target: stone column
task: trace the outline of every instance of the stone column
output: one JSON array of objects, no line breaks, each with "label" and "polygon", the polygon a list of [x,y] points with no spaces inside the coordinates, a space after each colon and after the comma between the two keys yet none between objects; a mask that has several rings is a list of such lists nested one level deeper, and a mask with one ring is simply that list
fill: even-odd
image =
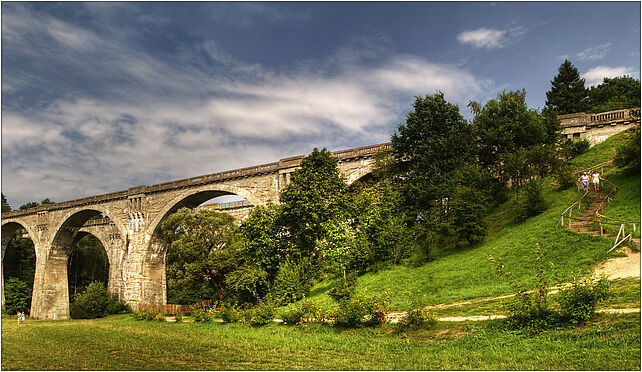
[{"label": "stone column", "polygon": [[68,255],[68,251],[69,247],[60,242],[55,242],[49,247],[44,247],[36,245],[37,254],[33,293],[30,316],[39,319],[63,319],[69,317],[69,299],[67,269]]}]

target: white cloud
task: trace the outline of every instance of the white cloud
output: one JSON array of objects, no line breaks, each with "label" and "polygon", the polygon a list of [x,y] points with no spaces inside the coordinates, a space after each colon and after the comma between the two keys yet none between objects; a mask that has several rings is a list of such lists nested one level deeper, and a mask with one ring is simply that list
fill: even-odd
[{"label": "white cloud", "polygon": [[475,30],[465,31],[456,36],[458,41],[463,44],[469,44],[475,47],[480,48],[495,49],[500,48],[506,45],[508,32],[504,30],[499,30],[483,28],[480,28]]},{"label": "white cloud", "polygon": [[498,29],[481,28],[462,32],[456,37],[458,41],[463,44],[469,44],[476,48],[497,49],[505,47],[516,41],[527,31],[522,27],[518,26],[502,30]]},{"label": "white cloud", "polygon": [[590,61],[594,61],[605,57],[612,43],[606,43],[594,47],[588,48],[576,54],[576,58],[583,60]]},{"label": "white cloud", "polygon": [[639,74],[639,72],[635,72],[632,68],[620,66],[618,67],[600,66],[592,68],[583,74],[582,75],[586,82],[588,86],[595,86],[601,84],[604,78],[606,77],[610,78],[627,75],[632,76]]}]

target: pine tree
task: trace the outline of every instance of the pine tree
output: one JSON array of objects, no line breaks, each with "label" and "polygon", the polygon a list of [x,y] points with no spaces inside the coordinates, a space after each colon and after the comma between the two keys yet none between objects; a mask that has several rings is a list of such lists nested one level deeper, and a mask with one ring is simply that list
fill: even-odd
[{"label": "pine tree", "polygon": [[580,74],[570,61],[565,60],[558,69],[558,74],[551,82],[552,86],[550,91],[545,94],[547,98],[546,103],[547,107],[556,110],[558,114],[564,114],[580,112],[584,111],[588,108],[587,104],[588,98],[588,92],[584,85],[585,80],[580,78]]}]

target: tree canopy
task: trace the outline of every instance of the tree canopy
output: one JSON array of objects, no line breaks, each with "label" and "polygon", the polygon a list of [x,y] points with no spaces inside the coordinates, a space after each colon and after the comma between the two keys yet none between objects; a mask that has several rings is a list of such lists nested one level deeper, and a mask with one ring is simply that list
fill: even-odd
[{"label": "tree canopy", "polygon": [[551,82],[551,90],[546,93],[546,106],[554,110],[559,114],[566,114],[586,111],[588,107],[588,92],[585,86],[585,80],[581,78],[579,72],[570,61],[565,60],[558,69],[558,73]]},{"label": "tree canopy", "polygon": [[615,110],[640,107],[640,96],[641,94],[640,81],[629,76],[621,76],[623,77],[605,78],[601,84],[590,88],[589,93],[590,107],[590,111],[594,113]]}]

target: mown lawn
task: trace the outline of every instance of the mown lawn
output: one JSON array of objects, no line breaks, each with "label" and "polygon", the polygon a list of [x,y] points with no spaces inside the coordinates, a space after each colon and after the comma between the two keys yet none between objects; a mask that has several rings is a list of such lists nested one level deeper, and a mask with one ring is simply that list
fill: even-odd
[{"label": "mown lawn", "polygon": [[418,370],[560,370],[574,369],[589,370],[640,370],[640,314],[612,315],[600,314],[584,327],[549,330],[533,336],[504,329],[499,321],[448,323],[440,322],[432,329],[401,332],[390,326],[370,329],[338,329],[325,325],[312,324],[299,326],[273,324],[265,327],[254,327],[244,324],[167,323],[136,321],[126,314],[97,320],[42,321],[27,320],[25,325],[17,326],[12,318],[2,318],[2,370],[210,370],[214,369],[237,370]]}]

